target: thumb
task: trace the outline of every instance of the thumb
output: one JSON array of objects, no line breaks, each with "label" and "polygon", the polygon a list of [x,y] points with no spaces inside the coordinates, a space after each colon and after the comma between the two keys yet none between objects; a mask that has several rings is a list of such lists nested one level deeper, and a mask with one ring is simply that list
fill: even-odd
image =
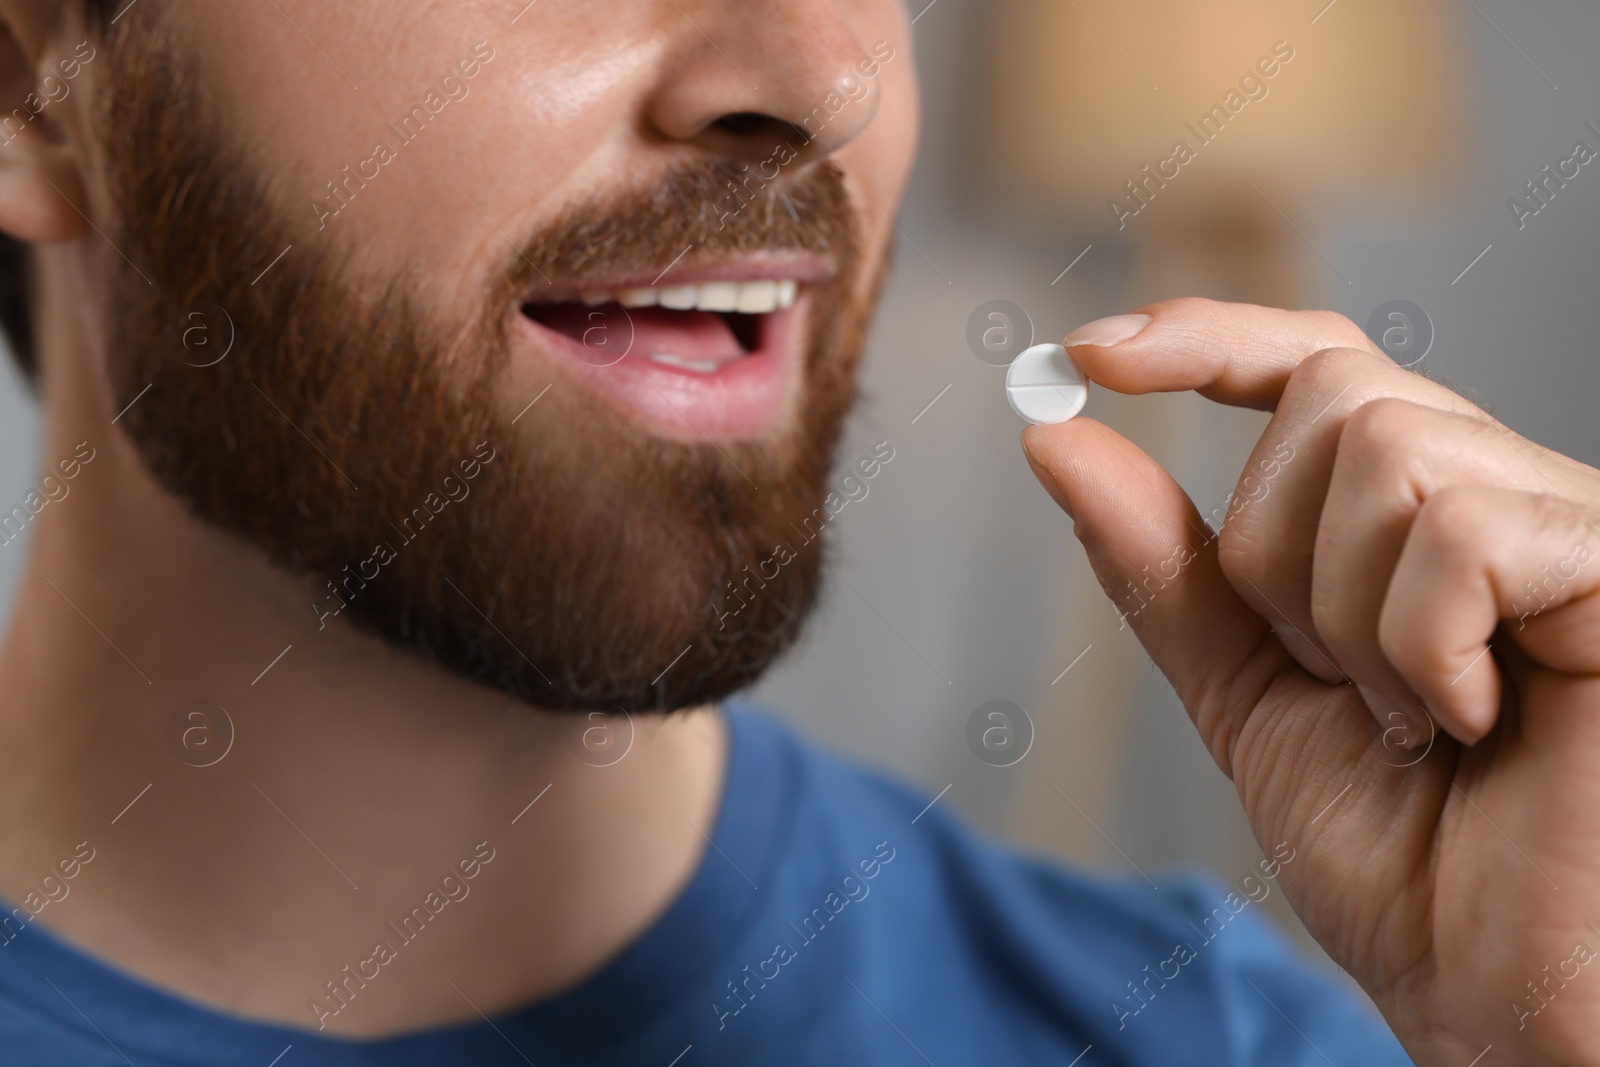
[{"label": "thumb", "polygon": [[1216,538],[1181,487],[1150,456],[1103,424],[1081,417],[1062,424],[1031,426],[1023,435],[1023,446],[1036,477],[1075,520],[1075,532],[1104,591],[1175,689],[1221,769],[1234,775],[1237,741],[1255,707],[1278,682],[1302,672],[1275,636],[1268,622],[1254,612],[1229,585],[1217,560]]},{"label": "thumb", "polygon": [[[1403,863],[1373,863],[1372,843],[1381,833],[1396,856],[1426,856],[1438,816],[1449,794],[1453,760],[1401,763],[1383,757],[1382,733],[1352,685],[1330,685],[1309,673],[1291,656],[1265,619],[1255,614],[1228,582],[1218,562],[1216,539],[1180,486],[1156,462],[1114,431],[1081,417],[1066,423],[1029,427],[1022,443],[1037,477],[1070,514],[1098,579],[1174,689],[1218,765],[1234,782],[1257,840],[1264,849],[1284,841],[1306,849],[1285,883],[1291,903],[1326,949],[1345,962],[1371,939],[1373,917],[1349,902],[1400,901],[1412,869]],[[1420,924],[1427,905],[1413,894],[1406,915]]]}]

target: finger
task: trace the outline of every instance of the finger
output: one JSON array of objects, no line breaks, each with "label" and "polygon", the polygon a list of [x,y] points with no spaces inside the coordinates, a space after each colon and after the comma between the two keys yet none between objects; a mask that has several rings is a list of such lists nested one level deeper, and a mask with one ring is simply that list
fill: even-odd
[{"label": "finger", "polygon": [[[1414,739],[1433,736],[1419,704],[1402,688],[1371,652],[1371,640],[1356,644],[1374,670],[1360,671],[1340,654],[1325,627],[1344,617],[1347,635],[1369,635],[1381,600],[1380,579],[1386,578],[1403,539],[1403,521],[1427,494],[1449,485],[1477,482],[1558,493],[1582,500],[1600,491],[1597,472],[1524,440],[1454,393],[1357,350],[1331,350],[1314,355],[1297,369],[1228,506],[1220,547],[1223,570],[1255,610],[1280,615],[1305,641],[1367,690],[1374,715],[1388,724],[1397,710],[1415,726]],[[1364,599],[1351,614],[1341,602]],[[1382,534],[1400,516],[1402,529]],[[1349,485],[1336,492],[1336,475]]]},{"label": "finger", "polygon": [[[1541,472],[1495,427],[1480,416],[1457,415],[1400,399],[1383,399],[1362,406],[1344,424],[1316,531],[1308,600],[1315,632],[1355,683],[1380,723],[1410,723],[1409,741],[1423,745],[1434,735],[1423,705],[1379,645],[1378,624],[1390,583],[1412,525],[1425,501],[1450,487],[1477,484],[1536,491],[1546,487]],[[1303,579],[1297,567],[1279,566],[1275,580],[1298,586]],[[1446,729],[1462,739],[1457,729],[1445,721]]]},{"label": "finger", "polygon": [[[1327,650],[1312,613],[1312,574],[1318,531],[1342,435],[1352,417],[1374,401],[1396,397],[1487,422],[1487,417],[1453,392],[1367,352],[1351,349],[1329,349],[1315,354],[1295,368],[1278,407],[1251,456],[1228,505],[1221,546],[1222,566],[1248,603],[1263,613],[1278,614],[1320,648]],[[1411,439],[1401,436],[1388,443],[1408,457],[1431,445],[1424,435]]]},{"label": "finger", "polygon": [[1119,392],[1134,394],[1191,390],[1220,403],[1272,410],[1296,366],[1320,350],[1338,347],[1361,349],[1389,362],[1353,321],[1329,311],[1294,311],[1186,297],[1144,306],[1134,315],[1096,321],[1069,333],[1064,341],[1077,365],[1095,382]]},{"label": "finger", "polygon": [[1299,669],[1265,622],[1239,597],[1219,568],[1214,541],[1181,488],[1161,467],[1125,439],[1092,420],[1080,418],[1064,424],[1030,427],[1023,442],[1038,478],[1075,518],[1075,530],[1102,585],[1119,603],[1136,635],[1168,678],[1216,762],[1234,780],[1258,842],[1307,841],[1306,859],[1293,876],[1305,887],[1337,882],[1358,899],[1388,908],[1400,889],[1396,865],[1368,863],[1371,843],[1381,831],[1399,853],[1423,852],[1448,788],[1448,766],[1436,757],[1401,774],[1386,773],[1382,732],[1362,710],[1353,686],[1328,686]]},{"label": "finger", "polygon": [[1311,685],[1262,620],[1229,586],[1216,562],[1214,535],[1202,524],[1189,498],[1167,472],[1126,439],[1095,421],[1080,418],[1064,424],[1030,427],[1024,434],[1024,447],[1037,475],[1059,502],[1067,501],[1075,518],[1075,531],[1105,592],[1174,687],[1222,770],[1233,775],[1236,743],[1255,704],[1269,690],[1291,676]]},{"label": "finger", "polygon": [[1430,495],[1411,524],[1381,608],[1377,634],[1384,656],[1442,724],[1463,741],[1476,742],[1493,727],[1500,705],[1502,680],[1499,666],[1488,652],[1488,642],[1500,624],[1523,651],[1542,665],[1572,674],[1600,672],[1600,531],[1595,510],[1554,495],[1484,486],[1457,486]]}]

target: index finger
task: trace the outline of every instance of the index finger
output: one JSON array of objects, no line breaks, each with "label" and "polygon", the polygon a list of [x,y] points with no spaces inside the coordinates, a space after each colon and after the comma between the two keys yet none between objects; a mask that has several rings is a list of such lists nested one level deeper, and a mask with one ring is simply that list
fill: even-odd
[{"label": "index finger", "polygon": [[1332,348],[1357,348],[1388,359],[1349,318],[1330,311],[1291,311],[1246,304],[1186,297],[1147,305],[1133,314],[1098,320],[1072,331],[1063,342],[1082,371],[1097,384],[1127,394],[1194,390],[1208,399],[1235,406],[1273,410],[1295,368],[1315,353]]}]

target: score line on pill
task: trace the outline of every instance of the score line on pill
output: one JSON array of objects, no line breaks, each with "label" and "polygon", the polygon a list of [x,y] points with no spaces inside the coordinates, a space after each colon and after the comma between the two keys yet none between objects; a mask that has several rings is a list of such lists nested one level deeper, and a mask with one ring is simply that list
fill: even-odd
[{"label": "score line on pill", "polygon": [[1032,346],[1021,353],[1010,363],[1006,377],[1006,396],[1013,410],[1032,424],[1049,424],[1065,422],[1079,414],[1086,404],[1089,388],[1088,380],[1073,362],[1063,346],[1054,342]]}]

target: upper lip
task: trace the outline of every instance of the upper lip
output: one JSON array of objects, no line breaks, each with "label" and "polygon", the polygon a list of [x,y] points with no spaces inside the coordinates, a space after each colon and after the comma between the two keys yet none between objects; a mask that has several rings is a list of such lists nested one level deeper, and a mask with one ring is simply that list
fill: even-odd
[{"label": "upper lip", "polygon": [[538,283],[525,294],[523,302],[533,304],[558,303],[580,300],[585,293],[636,288],[676,286],[721,281],[793,280],[801,284],[821,282],[833,276],[835,268],[831,261],[821,256],[809,253],[776,252],[695,261],[688,256],[657,275],[587,275],[553,280],[548,284]]}]

